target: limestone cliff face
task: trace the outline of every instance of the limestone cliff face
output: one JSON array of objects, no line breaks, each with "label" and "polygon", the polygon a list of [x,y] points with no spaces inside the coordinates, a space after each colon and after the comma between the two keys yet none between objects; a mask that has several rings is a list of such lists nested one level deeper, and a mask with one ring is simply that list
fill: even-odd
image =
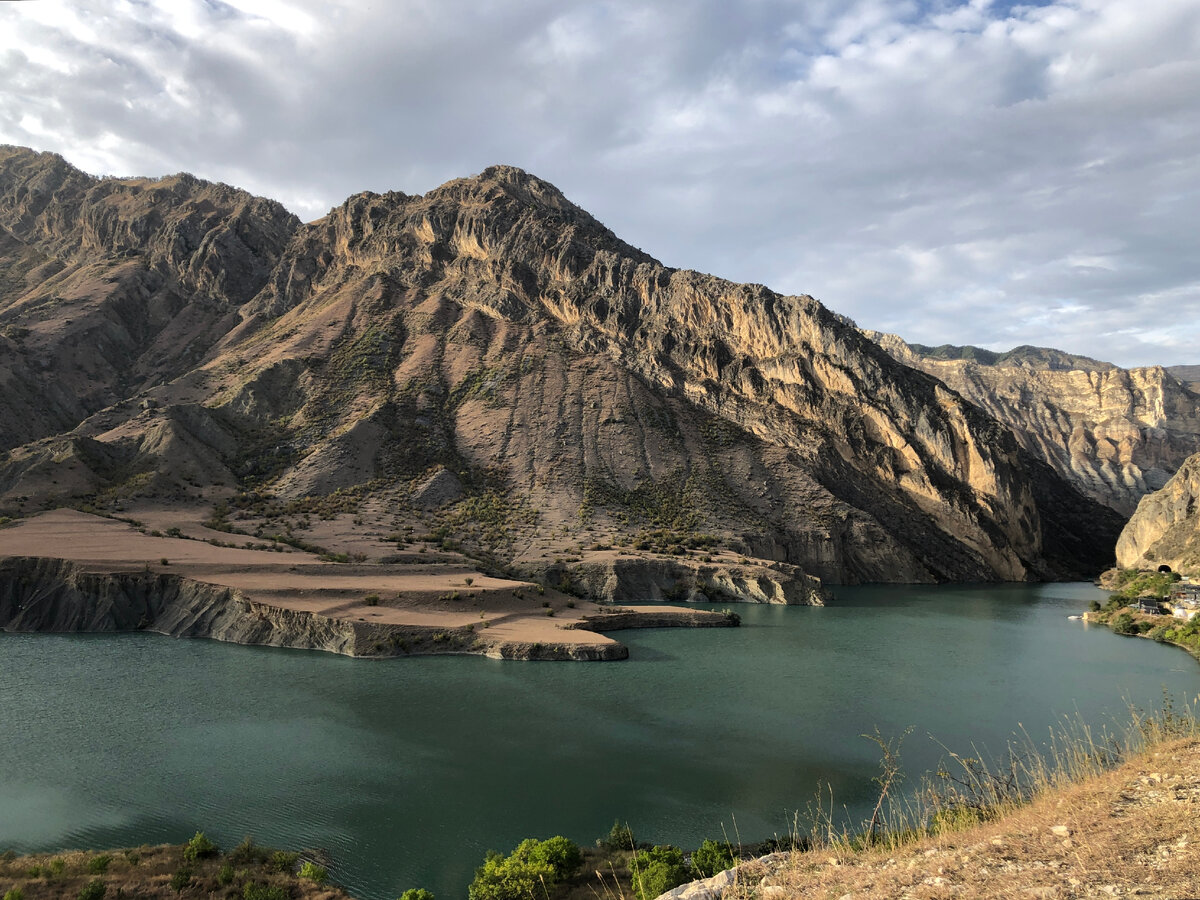
[{"label": "limestone cliff face", "polygon": [[1167,563],[1173,570],[1200,575],[1200,479],[1200,453],[1187,460],[1161,489],[1145,496],[1121,533],[1116,549],[1118,565],[1122,567],[1154,567]]},{"label": "limestone cliff face", "polygon": [[1188,456],[1200,450],[1200,394],[1161,366],[1130,369],[1042,348],[1019,348],[1007,354],[990,353],[979,348],[928,348],[907,344],[896,335],[871,335],[899,361],[928,372],[1011,428],[1024,447],[1089,496],[1128,516],[1146,493],[1160,489]]},{"label": "limestone cliff face", "polygon": [[[812,300],[666,267],[620,240],[551,185],[514,168],[495,167],[419,196],[361,194],[317,222],[294,228],[282,249],[262,244],[246,289],[225,294],[237,313],[196,364],[144,394],[150,406],[116,402],[86,419],[71,434],[16,448],[0,469],[0,497],[37,496],[67,483],[103,490],[197,493],[230,482],[288,499],[348,491],[402,508],[430,506],[425,486],[444,468],[457,483],[439,518],[471,547],[526,570],[550,565],[539,536],[551,531],[602,546],[631,533],[649,550],[677,554],[705,546],[787,564],[831,582],[1023,579],[1079,576],[1106,567],[1120,517],[1077,493],[993,418],[936,379],[896,361],[849,323]],[[97,227],[104,248],[121,247],[142,226]],[[163,262],[177,285],[200,289],[192,264]],[[49,208],[29,217],[13,202],[22,234],[40,233],[31,221],[59,221]],[[290,226],[272,217],[264,232],[281,238]],[[175,259],[163,237],[149,259]],[[69,172],[54,175],[65,184],[80,180]]]}]

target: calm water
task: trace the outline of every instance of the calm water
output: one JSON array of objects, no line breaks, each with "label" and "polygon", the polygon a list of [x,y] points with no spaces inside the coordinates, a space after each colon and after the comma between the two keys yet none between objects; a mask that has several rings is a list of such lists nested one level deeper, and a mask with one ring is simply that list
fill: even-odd
[{"label": "calm water", "polygon": [[225,847],[251,832],[260,843],[328,849],[335,877],[362,898],[395,898],[407,887],[427,886],[445,900],[460,897],[487,848],[508,850],[526,836],[564,835],[590,843],[618,818],[629,821],[640,838],[692,845],[724,831],[751,841],[787,832],[792,813],[812,800],[819,783],[832,785],[836,802],[860,811],[869,801],[879,753],[858,735],[877,726],[886,736],[917,726],[902,750],[909,772],[932,768],[941,752],[928,735],[959,751],[976,742],[999,751],[1020,722],[1036,737],[1060,716],[1078,714],[1097,724],[1122,714],[1128,703],[1157,708],[1165,685],[1178,700],[1200,694],[1200,666],[1182,651],[1066,621],[1100,593],[1089,585],[1034,586],[840,589],[836,605],[824,609],[742,607],[742,629],[625,632],[633,657],[628,662],[591,664],[507,662],[465,657],[369,662],[320,654],[137,635],[112,637],[0,636],[0,849],[39,850],[179,841],[201,828]]}]

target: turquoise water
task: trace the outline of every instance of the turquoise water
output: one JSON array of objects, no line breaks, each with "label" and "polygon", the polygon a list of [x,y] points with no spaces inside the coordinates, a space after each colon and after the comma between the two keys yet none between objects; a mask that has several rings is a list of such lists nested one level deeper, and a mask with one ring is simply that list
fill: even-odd
[{"label": "turquoise water", "polygon": [[1134,705],[1157,708],[1165,686],[1178,701],[1200,694],[1200,666],[1182,651],[1066,620],[1102,594],[1090,585],[844,588],[827,609],[741,606],[742,629],[623,632],[632,659],[618,663],[526,663],[459,657],[366,661],[315,653],[138,636],[0,636],[0,846],[26,851],[180,841],[201,828],[225,847],[246,835],[277,846],[325,848],[333,858],[332,875],[361,898],[395,898],[408,887],[427,886],[443,900],[460,897],[487,849],[509,850],[523,837],[562,834],[588,844],[620,819],[629,821],[639,838],[691,845],[722,832],[750,841],[787,833],[794,811],[805,808],[821,784],[831,785],[836,804],[861,815],[871,798],[879,751],[859,735],[876,727],[887,737],[916,726],[902,748],[906,767],[914,775],[934,766],[942,751],[929,735],[956,751],[980,743],[999,752],[1020,723],[1036,738],[1064,714],[1101,724]]}]

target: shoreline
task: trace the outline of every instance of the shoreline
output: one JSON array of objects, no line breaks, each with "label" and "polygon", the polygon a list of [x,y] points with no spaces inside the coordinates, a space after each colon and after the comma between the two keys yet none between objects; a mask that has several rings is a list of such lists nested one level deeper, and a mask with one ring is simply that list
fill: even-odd
[{"label": "shoreline", "polygon": [[[1081,620],[1085,623],[1104,627],[1112,633],[1121,637],[1140,638],[1149,640],[1154,643],[1172,646],[1182,650],[1200,665],[1200,651],[1174,641],[1150,638],[1148,633],[1123,633],[1114,631],[1108,627],[1108,622],[1095,618],[1101,614],[1090,610],[1084,612],[1081,616]],[[1168,618],[1175,622],[1174,617],[1160,616],[1156,618]]]}]

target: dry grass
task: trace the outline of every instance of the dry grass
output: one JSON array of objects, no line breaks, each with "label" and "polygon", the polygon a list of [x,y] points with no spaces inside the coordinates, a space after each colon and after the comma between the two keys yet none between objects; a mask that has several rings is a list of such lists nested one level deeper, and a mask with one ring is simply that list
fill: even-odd
[{"label": "dry grass", "polygon": [[1135,714],[1122,733],[1097,735],[1081,722],[1070,723],[1053,736],[1046,750],[1037,754],[1031,739],[1014,748],[1001,766],[950,753],[943,769],[927,778],[916,800],[888,804],[884,827],[871,836],[831,828],[830,801],[815,805],[802,841],[809,849],[780,854],[742,867],[728,900],[739,898],[995,898],[1144,896],[1166,898],[1200,898],[1200,726],[1191,708],[1176,711],[1168,700],[1156,715]]}]

